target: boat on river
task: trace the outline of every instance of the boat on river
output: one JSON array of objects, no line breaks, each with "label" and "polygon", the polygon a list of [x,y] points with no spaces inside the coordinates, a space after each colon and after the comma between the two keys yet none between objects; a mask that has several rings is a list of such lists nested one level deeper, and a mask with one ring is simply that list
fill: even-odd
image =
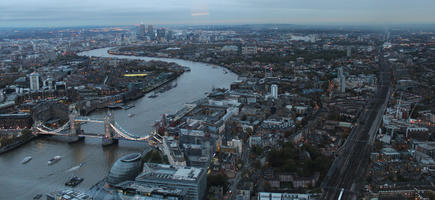
[{"label": "boat on river", "polygon": [[150,98],[155,98],[159,96],[155,93],[147,97]]},{"label": "boat on river", "polygon": [[48,161],[48,165],[52,165],[58,162],[58,160],[59,162],[62,157],[60,156],[56,156],[52,158]]},{"label": "boat on river", "polygon": [[42,194],[38,194],[34,196],[33,199],[34,200],[38,200],[42,198],[44,196]]},{"label": "boat on river", "polygon": [[120,106],[125,110],[127,110],[136,106],[133,104],[129,104],[127,105]]},{"label": "boat on river", "polygon": [[84,179],[76,176],[73,176],[73,177],[65,182],[65,186],[74,187],[80,184]]},{"label": "boat on river", "polygon": [[31,156],[28,156],[24,158],[21,162],[21,164],[25,164],[29,162],[32,158]]}]

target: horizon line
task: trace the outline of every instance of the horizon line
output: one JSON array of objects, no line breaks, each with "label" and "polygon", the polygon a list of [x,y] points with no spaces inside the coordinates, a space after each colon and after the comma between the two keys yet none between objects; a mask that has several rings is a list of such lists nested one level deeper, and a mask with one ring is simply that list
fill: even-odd
[{"label": "horizon line", "polygon": [[[308,26],[331,27],[335,26],[356,27],[380,27],[403,26],[435,26],[435,22],[421,22],[419,23],[244,23],[236,24],[238,23],[206,24],[190,24],[186,23],[186,24],[182,23],[178,24],[151,24],[149,25],[162,26],[236,26],[259,25],[281,25],[304,26]],[[62,25],[56,26],[58,25],[50,26],[0,26],[0,29],[27,28],[69,28],[92,27],[121,27],[138,26],[138,24],[120,24],[108,25],[86,24],[81,25]]]}]

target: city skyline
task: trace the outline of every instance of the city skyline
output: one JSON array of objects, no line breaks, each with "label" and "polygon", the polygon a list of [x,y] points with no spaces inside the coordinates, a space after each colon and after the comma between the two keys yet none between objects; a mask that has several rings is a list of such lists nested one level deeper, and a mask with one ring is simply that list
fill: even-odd
[{"label": "city skyline", "polygon": [[293,0],[289,1],[275,0],[266,2],[257,0],[252,1],[240,0],[233,1],[225,0],[217,2],[202,0],[192,0],[180,2],[171,0],[159,1],[148,1],[128,0],[121,5],[116,1],[94,1],[78,3],[70,0],[61,2],[50,0],[37,1],[27,0],[18,1],[4,1],[0,3],[0,27],[48,27],[94,25],[128,25],[141,23],[150,24],[190,24],[194,25],[213,24],[259,24],[264,23],[338,25],[357,25],[406,24],[430,24],[435,23],[435,15],[432,11],[435,6],[435,2],[427,0],[407,1],[403,0],[367,1],[354,1],[350,4],[343,0],[332,0],[327,2],[319,0],[305,1]]}]

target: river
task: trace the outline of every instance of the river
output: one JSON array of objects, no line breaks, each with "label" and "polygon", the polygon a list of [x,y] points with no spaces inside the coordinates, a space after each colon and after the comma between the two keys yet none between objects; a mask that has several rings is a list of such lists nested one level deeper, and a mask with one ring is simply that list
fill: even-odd
[{"label": "river", "polygon": [[[144,143],[121,141],[118,145],[102,148],[100,139],[88,139],[83,142],[72,144],[63,143],[44,139],[38,139],[30,142],[12,151],[0,155],[0,199],[30,199],[38,193],[42,194],[66,188],[63,183],[70,177],[76,175],[85,179],[76,189],[82,191],[86,191],[94,184],[106,176],[112,165],[120,156],[133,152],[142,152],[149,147]],[[113,110],[115,120],[125,129],[139,136],[143,136],[152,130],[152,123],[160,118],[165,113],[173,113],[182,108],[184,104],[205,97],[205,92],[210,92],[213,87],[220,88],[229,88],[230,84],[237,79],[237,75],[231,72],[225,73],[223,68],[213,66],[208,64],[177,59],[134,56],[123,56],[111,55],[107,53],[108,48],[104,48],[82,52],[78,55],[101,57],[110,57],[147,60],[157,60],[176,63],[180,65],[190,67],[191,71],[186,72],[176,79],[177,86],[163,93],[159,93],[157,98],[144,97],[130,103],[136,106],[128,110]],[[82,126],[85,131],[94,132],[103,131],[103,126],[89,123]],[[63,156],[62,160],[51,166],[47,166],[47,161],[55,155]],[[94,118],[100,118],[104,117],[104,111],[97,111],[90,114]],[[19,162],[26,156],[34,157],[30,162],[24,165]],[[82,167],[74,170],[69,170],[81,163],[85,163]],[[127,116],[134,113],[133,117]]]}]

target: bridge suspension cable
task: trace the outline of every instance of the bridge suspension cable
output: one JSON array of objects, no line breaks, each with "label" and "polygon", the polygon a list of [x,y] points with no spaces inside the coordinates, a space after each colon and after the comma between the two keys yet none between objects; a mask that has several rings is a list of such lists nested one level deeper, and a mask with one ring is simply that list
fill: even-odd
[{"label": "bridge suspension cable", "polygon": [[133,140],[138,141],[147,140],[151,137],[148,135],[143,137],[139,137],[135,135],[129,133],[121,127],[115,122],[116,125],[115,125],[111,123],[110,125],[117,134],[122,137],[129,140]]},{"label": "bridge suspension cable", "polygon": [[[58,134],[63,131],[67,129],[66,128],[70,125],[70,122],[65,123],[63,126],[62,126],[58,128],[53,130],[41,123],[37,126],[36,127],[38,130],[46,134]],[[46,129],[44,129],[40,128],[42,127]]]}]

